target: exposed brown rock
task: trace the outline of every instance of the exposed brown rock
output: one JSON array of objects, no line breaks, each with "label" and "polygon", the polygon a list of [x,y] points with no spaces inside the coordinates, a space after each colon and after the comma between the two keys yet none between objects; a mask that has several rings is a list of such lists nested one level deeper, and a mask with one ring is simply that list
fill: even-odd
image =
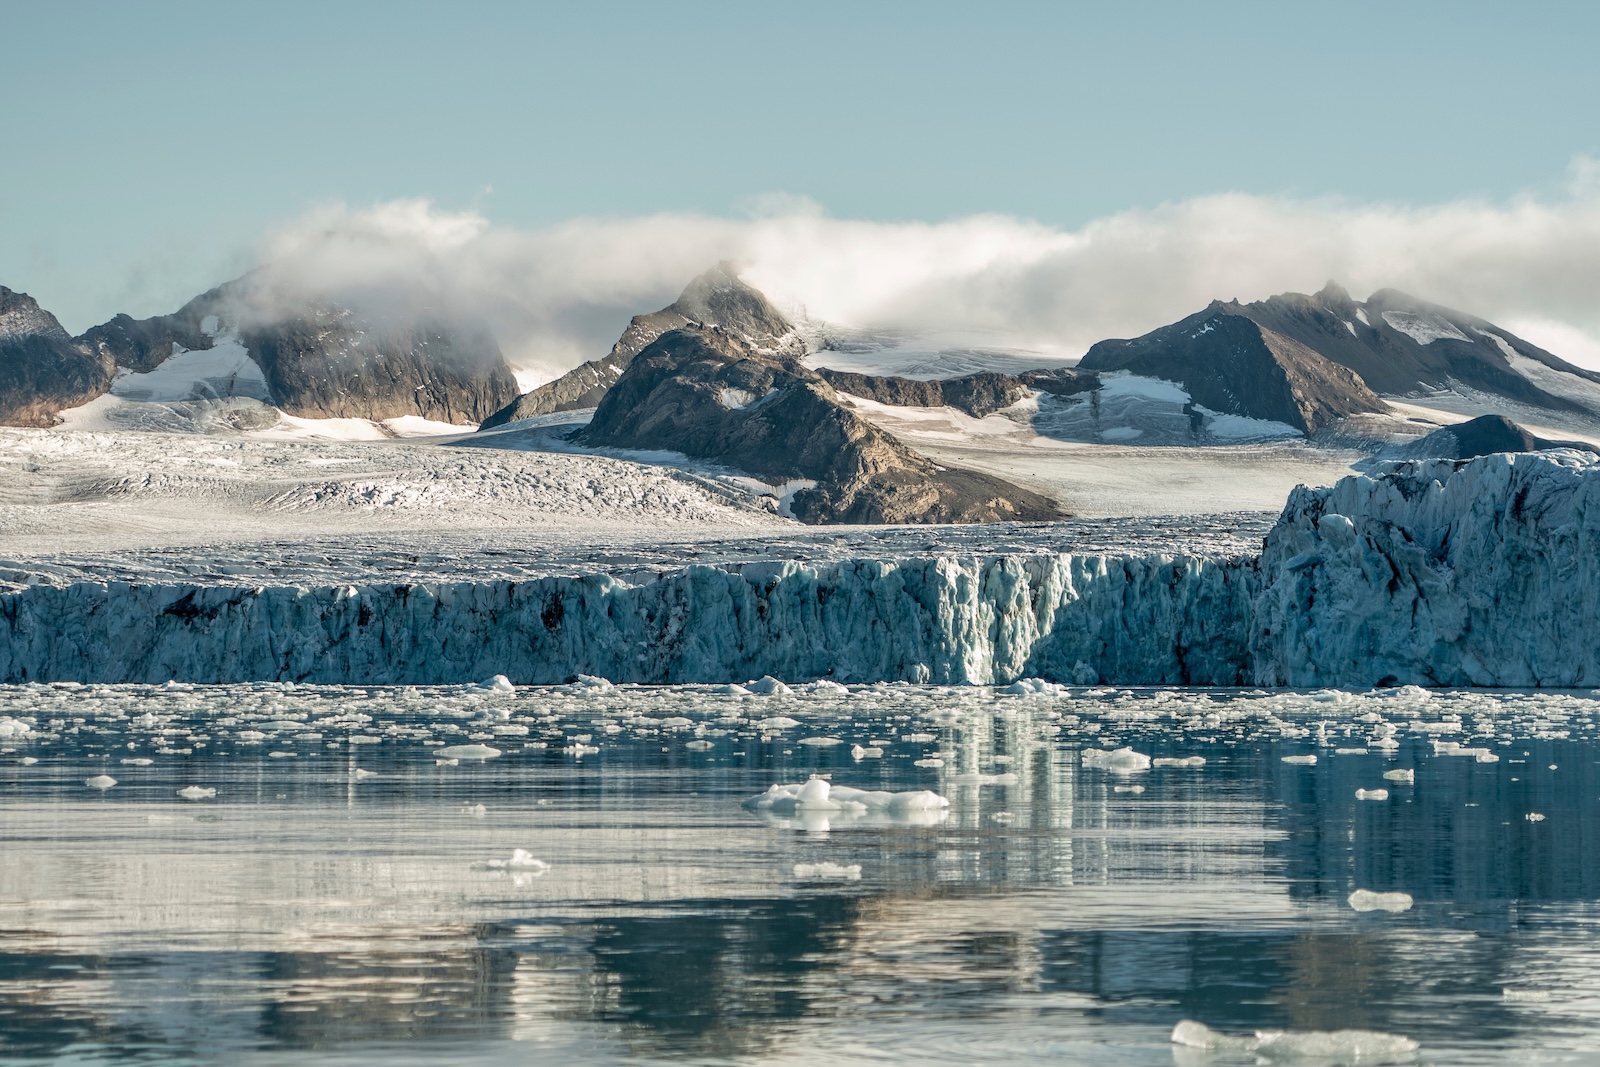
[{"label": "exposed brown rock", "polygon": [[1193,402],[1213,411],[1285,423],[1308,434],[1347,415],[1388,411],[1387,407],[1357,374],[1295,340],[1264,327],[1242,314],[1237,306],[1215,302],[1204,311],[1135,339],[1102,341],[1094,345],[1079,364],[1081,370],[1108,371],[1126,370],[1135,374],[1177,382],[1189,392]]},{"label": "exposed brown rock", "polygon": [[1052,520],[1064,515],[1051,499],[985,474],[942,466],[915,452],[850,410],[828,382],[793,358],[761,352],[742,339],[715,327],[689,326],[666,333],[644,349],[601,400],[592,422],[576,436],[587,445],[671,451],[748,472],[775,486],[799,479],[816,483],[792,494],[792,515],[808,523],[955,523]]},{"label": "exposed brown rock", "polygon": [[607,356],[583,364],[559,378],[527,392],[484,421],[481,429],[488,429],[517,420],[564,411],[595,407],[640,351],[666,332],[693,323],[716,325],[730,335],[739,337],[759,350],[800,354],[799,342],[793,337],[793,327],[762,293],[740,281],[732,265],[724,261],[693,279],[674,303],[658,311],[634,316]]},{"label": "exposed brown rock", "polygon": [[56,424],[59,411],[88,402],[106,391],[115,372],[114,362],[105,354],[70,337],[57,319],[28,295],[0,286],[0,425],[44,427]]}]

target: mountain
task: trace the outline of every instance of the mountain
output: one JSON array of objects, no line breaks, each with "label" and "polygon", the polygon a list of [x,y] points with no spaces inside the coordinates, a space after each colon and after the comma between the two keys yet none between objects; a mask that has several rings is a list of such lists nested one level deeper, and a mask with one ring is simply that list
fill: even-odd
[{"label": "mountain", "polygon": [[584,445],[670,451],[748,472],[768,484],[792,486],[786,508],[807,523],[961,523],[1015,520],[1040,521],[1064,517],[1051,499],[982,473],[944,467],[917,453],[851,411],[821,376],[788,355],[760,350],[748,340],[720,327],[693,324],[665,333],[642,349],[600,401],[592,421],[574,437]]},{"label": "mountain", "polygon": [[1204,311],[1132,340],[1107,340],[1096,343],[1079,363],[1078,370],[1102,372],[1127,371],[1135,375],[1181,383],[1195,403],[1211,411],[1288,424],[1307,434],[1349,415],[1387,411],[1387,407],[1357,374],[1289,336],[1263,326],[1241,313],[1237,306],[1215,302]]},{"label": "mountain", "polygon": [[113,361],[91,346],[70,337],[54,316],[40,307],[33,298],[0,285],[0,425],[27,426],[53,426],[57,411],[87,402],[107,390],[115,370]]},{"label": "mountain", "polygon": [[[410,415],[455,424],[478,424],[517,395],[515,378],[488,330],[434,316],[373,317],[332,302],[302,299],[288,303],[261,293],[252,274],[198,296],[172,314],[143,319],[119,315],[74,340],[28,297],[4,289],[0,349],[0,423],[52,426],[59,411],[85,403],[109,390],[134,400],[147,397],[141,376],[159,375],[166,391],[181,380],[180,394],[148,398],[209,400],[238,395],[264,400],[290,415],[307,418],[353,418],[381,420]],[[204,375],[217,360],[192,359],[192,353],[232,352],[249,372],[235,376],[239,390]],[[184,371],[188,363],[195,364],[193,387]]]},{"label": "mountain", "polygon": [[1392,289],[1378,290],[1365,303],[1354,301],[1342,287],[1332,282],[1315,295],[1285,293],[1251,304],[1228,303],[1212,305],[1294,340],[1356,373],[1376,392],[1396,397],[1417,395],[1461,386],[1550,410],[1589,411],[1588,405],[1540,385],[1534,378],[1561,381],[1556,375],[1569,375],[1573,384],[1600,383],[1600,374],[1568,363],[1486,320],[1421,300]]},{"label": "mountain", "polygon": [[799,354],[800,346],[791,323],[762,294],[739,279],[732,264],[724,261],[693,279],[675,302],[656,312],[634,316],[607,356],[585,363],[557,379],[527,392],[484,421],[480,429],[488,429],[521,419],[563,411],[595,407],[640,351],[667,332],[693,323],[718,326],[727,334],[741,338],[758,350]]}]

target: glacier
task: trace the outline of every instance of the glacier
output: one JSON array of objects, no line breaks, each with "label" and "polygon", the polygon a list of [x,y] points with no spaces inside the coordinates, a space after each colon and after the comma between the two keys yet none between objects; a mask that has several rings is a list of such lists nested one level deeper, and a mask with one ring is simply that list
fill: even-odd
[{"label": "glacier", "polygon": [[559,684],[581,674],[621,683],[737,682],[755,678],[1005,685],[1028,677],[1069,684],[1341,687],[1407,684],[1431,686],[1590,686],[1600,684],[1600,635],[1591,608],[1600,585],[1600,457],[1583,451],[1389,463],[1326,488],[1296,488],[1257,556],[1131,555],[1020,552],[693,567],[634,584],[606,574],[504,581],[278,586],[98,582],[34,586],[0,597],[0,680],[120,683],[282,681],[387,685],[461,683],[501,674],[518,684]]}]

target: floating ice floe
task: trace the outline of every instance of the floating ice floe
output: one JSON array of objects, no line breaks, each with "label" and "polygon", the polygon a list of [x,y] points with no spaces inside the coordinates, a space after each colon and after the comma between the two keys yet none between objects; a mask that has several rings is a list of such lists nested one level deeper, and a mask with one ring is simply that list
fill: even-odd
[{"label": "floating ice floe", "polygon": [[1414,769],[1394,769],[1386,772],[1381,776],[1385,779],[1392,782],[1409,784],[1415,782],[1415,773]]},{"label": "floating ice floe", "polygon": [[1312,753],[1305,755],[1295,755],[1282,757],[1281,761],[1286,764],[1295,765],[1312,766],[1316,765],[1318,761],[1318,757]]},{"label": "floating ice floe", "polygon": [[794,879],[802,881],[860,881],[862,867],[858,864],[844,865],[824,861],[816,863],[797,863],[792,868]]},{"label": "floating ice floe", "polygon": [[184,799],[192,801],[214,798],[218,791],[212,787],[202,787],[195,785],[191,785],[178,790],[176,795]]},{"label": "floating ice floe", "polygon": [[496,692],[507,693],[514,692],[514,686],[504,674],[497,674],[479,683],[480,688]]},{"label": "floating ice floe", "polygon": [[84,784],[88,787],[103,792],[117,785],[117,780],[109,775],[102,774],[84,780]]},{"label": "floating ice floe", "polygon": [[1540,822],[1545,821],[1546,817],[1543,813],[1531,812],[1525,815],[1525,819],[1530,822]]},{"label": "floating ice floe", "polygon": [[1248,1037],[1221,1033],[1193,1020],[1181,1020],[1173,1029],[1170,1041],[1175,1045],[1212,1052],[1252,1052],[1260,1063],[1310,1061],[1330,1067],[1352,1067],[1356,1065],[1401,1063],[1411,1060],[1419,1047],[1416,1041],[1401,1035],[1359,1030],[1319,1031],[1257,1031]]},{"label": "floating ice floe", "polygon": [[484,866],[491,870],[514,870],[521,873],[539,876],[548,872],[550,865],[544,861],[534,857],[524,849],[516,848],[508,860],[488,860]]},{"label": "floating ice floe", "polygon": [[18,760],[19,764],[23,766],[31,766],[36,764],[40,761],[36,757],[26,756]]},{"label": "floating ice floe", "polygon": [[573,684],[575,688],[597,692],[611,691],[615,687],[609,680],[603,677],[584,674],[578,674]]},{"label": "floating ice floe", "polygon": [[759,729],[765,732],[771,732],[789,729],[800,725],[799,721],[786,716],[775,716],[758,720],[755,724]]},{"label": "floating ice floe", "polygon": [[1384,788],[1378,788],[1370,789],[1358,788],[1355,792],[1356,799],[1366,801],[1383,801],[1389,799],[1389,791]]},{"label": "floating ice floe", "polygon": [[867,758],[879,758],[883,756],[884,752],[883,748],[875,746],[865,747],[859,744],[855,744],[850,751],[852,758],[858,761]]},{"label": "floating ice floe", "polygon": [[685,748],[691,751],[707,751],[714,748],[714,743],[710,741],[702,739],[697,739],[686,742]]},{"label": "floating ice floe", "polygon": [[1084,767],[1106,770],[1118,774],[1134,773],[1149,770],[1153,762],[1150,756],[1136,751],[1130,747],[1122,747],[1112,750],[1086,749],[1081,752],[1081,762]]},{"label": "floating ice floe", "polygon": [[1350,907],[1357,912],[1364,912],[1382,911],[1396,913],[1407,911],[1413,906],[1413,898],[1405,892],[1379,892],[1363,889],[1358,889],[1349,894],[1347,901]]},{"label": "floating ice floe", "polygon": [[830,747],[842,744],[842,739],[829,736],[812,736],[800,739],[797,743],[803,745],[815,747]]},{"label": "floating ice floe", "polygon": [[463,806],[460,810],[460,814],[473,818],[481,818],[485,817],[487,810],[484,804],[468,804]]},{"label": "floating ice floe", "polygon": [[436,759],[453,760],[470,760],[481,761],[497,757],[503,754],[502,750],[483,744],[470,744],[464,745],[448,746],[437,750],[435,754]]},{"label": "floating ice floe", "polygon": [[0,716],[0,739],[11,739],[28,737],[33,731],[29,724],[18,719],[8,716]]},{"label": "floating ice floe", "polygon": [[1114,793],[1141,794],[1145,791],[1144,785],[1116,785],[1112,787]]},{"label": "floating ice floe", "polygon": [[730,683],[712,687],[710,691],[713,695],[732,696],[744,696],[751,695],[750,690],[741,685],[734,683]]},{"label": "floating ice floe", "polygon": [[1524,988],[1520,989],[1507,987],[1502,989],[1502,999],[1508,1002],[1537,1003],[1547,1002],[1551,1000],[1551,994],[1549,990]]},{"label": "floating ice floe", "polygon": [[1013,696],[1049,696],[1064,693],[1068,690],[1066,686],[1036,678],[1027,678],[1018,680],[998,690],[1001,694]]},{"label": "floating ice floe", "polygon": [[938,768],[944,766],[944,759],[937,757],[929,757],[914,761],[914,766],[925,768]]},{"label": "floating ice floe", "polygon": [[352,773],[352,777],[358,781],[367,779],[376,776],[376,772],[369,771],[361,768],[355,768]]},{"label": "floating ice floe", "polygon": [[746,688],[750,693],[760,695],[791,695],[794,691],[783,682],[767,674],[758,680],[747,683]]},{"label": "floating ice floe", "polygon": [[949,801],[939,794],[926,790],[895,792],[862,790],[846,786],[834,786],[825,779],[815,778],[803,783],[775,784],[764,793],[744,801],[741,806],[755,813],[781,820],[797,820],[803,828],[827,829],[829,818],[860,824],[876,822],[903,825],[930,825],[946,817]]},{"label": "floating ice floe", "polygon": [[1151,762],[1153,767],[1186,768],[1195,768],[1203,766],[1207,763],[1205,758],[1197,755],[1185,757],[1156,757]]},{"label": "floating ice floe", "polygon": [[149,766],[153,764],[153,760],[146,757],[134,757],[132,758],[124,758],[120,760],[121,764],[133,766]]}]

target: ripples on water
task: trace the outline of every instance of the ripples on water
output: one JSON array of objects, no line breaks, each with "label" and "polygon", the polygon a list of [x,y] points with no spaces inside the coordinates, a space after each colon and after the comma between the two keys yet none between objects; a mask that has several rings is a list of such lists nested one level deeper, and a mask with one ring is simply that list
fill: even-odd
[{"label": "ripples on water", "polygon": [[[1180,1018],[1225,1031],[1371,1029],[1415,1038],[1424,1063],[1585,1062],[1600,1054],[1600,951],[1594,936],[1600,887],[1596,701],[1586,693],[1304,694],[1082,689],[1033,695],[897,686],[742,696],[707,687],[554,689],[36,686],[0,688],[0,1058],[57,1062],[588,1062],[1253,1063],[1255,1054],[1174,1049],[1167,1037]],[[847,817],[763,818],[739,807],[745,797],[816,774],[863,789],[937,789],[952,805],[927,825]],[[1155,757],[1204,757],[1204,765],[1122,772],[1085,765],[1083,750],[1128,746]],[[1410,894],[1410,910],[1356,912],[1347,899],[1354,890]],[[444,748],[491,745],[501,756],[440,763]],[[190,802],[177,794],[192,785],[217,794]],[[1414,784],[1383,777],[1412,768]]]}]

